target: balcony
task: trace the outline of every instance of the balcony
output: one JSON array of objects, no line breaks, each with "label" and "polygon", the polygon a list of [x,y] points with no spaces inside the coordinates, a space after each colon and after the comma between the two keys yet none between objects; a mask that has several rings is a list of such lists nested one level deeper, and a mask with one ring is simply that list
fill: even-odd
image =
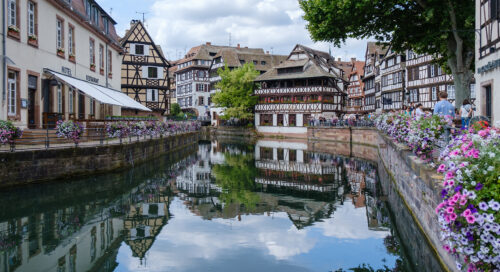
[{"label": "balcony", "polygon": [[339,93],[339,92],[336,88],[330,87],[325,87],[317,86],[313,87],[309,86],[308,87],[304,87],[282,88],[268,88],[255,90],[255,94],[258,95],[263,95],[274,94],[272,95],[281,94],[298,94],[319,93]]},{"label": "balcony", "polygon": [[342,105],[338,104],[333,104],[321,102],[315,103],[280,103],[258,104],[255,107],[255,112],[271,112],[275,113],[277,112],[300,113],[320,113],[326,111],[333,112],[342,110]]}]

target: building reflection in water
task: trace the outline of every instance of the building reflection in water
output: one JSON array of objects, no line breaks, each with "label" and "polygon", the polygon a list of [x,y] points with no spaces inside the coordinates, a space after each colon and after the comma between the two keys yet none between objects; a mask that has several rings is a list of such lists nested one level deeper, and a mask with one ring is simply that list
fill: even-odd
[{"label": "building reflection in water", "polygon": [[140,259],[140,265],[146,265],[148,253],[162,229],[170,221],[169,206],[174,198],[179,198],[192,213],[207,220],[220,218],[241,220],[243,214],[264,214],[270,216],[277,212],[285,212],[298,230],[332,217],[339,205],[354,205],[356,209],[366,209],[369,229],[375,231],[389,231],[389,218],[378,196],[376,167],[369,162],[327,154],[309,152],[306,143],[292,143],[273,140],[259,140],[256,145],[214,141],[199,144],[197,153],[165,167],[143,166],[134,169],[119,181],[128,180],[121,192],[113,192],[103,197],[94,197],[88,200],[57,202],[64,188],[40,198],[56,202],[38,213],[28,213],[20,218],[16,212],[11,218],[0,218],[0,270],[8,272],[20,271],[113,271],[117,266],[116,257],[121,243],[125,242],[132,252],[132,257]]}]

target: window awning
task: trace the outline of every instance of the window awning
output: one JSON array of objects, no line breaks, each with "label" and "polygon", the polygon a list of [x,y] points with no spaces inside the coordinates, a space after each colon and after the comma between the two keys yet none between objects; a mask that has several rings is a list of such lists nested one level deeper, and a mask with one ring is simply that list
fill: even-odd
[{"label": "window awning", "polygon": [[127,95],[119,91],[108,88],[72,77],[47,69],[45,69],[45,73],[46,72],[54,76],[59,80],[64,82],[67,84],[72,86],[90,97],[91,97],[104,104],[108,104],[120,106],[125,108],[129,108],[136,109],[144,111],[151,111],[151,110],[138,102],[131,98]]}]

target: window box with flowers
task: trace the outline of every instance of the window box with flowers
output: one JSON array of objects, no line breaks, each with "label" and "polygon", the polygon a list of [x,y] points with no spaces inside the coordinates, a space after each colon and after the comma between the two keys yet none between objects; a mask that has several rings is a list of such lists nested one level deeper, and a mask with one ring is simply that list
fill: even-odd
[{"label": "window box with flowers", "polygon": [[38,39],[36,35],[29,35],[28,38],[28,44],[32,45],[33,46],[38,46]]},{"label": "window box with flowers", "polygon": [[96,67],[95,64],[91,63],[90,65],[90,69],[91,71],[95,71]]},{"label": "window box with flowers", "polygon": [[68,61],[75,62],[76,62],[75,54],[69,54],[68,59],[70,60]]},{"label": "window box with flowers", "polygon": [[57,55],[60,57],[64,58],[65,56],[65,50],[62,48],[58,48],[57,51]]},{"label": "window box with flowers", "polygon": [[11,37],[15,38],[19,40],[20,38],[20,31],[18,27],[14,25],[10,25],[9,27],[8,25],[8,35]]},{"label": "window box with flowers", "polygon": [[108,72],[108,78],[112,78],[112,74],[113,76],[112,72]]}]

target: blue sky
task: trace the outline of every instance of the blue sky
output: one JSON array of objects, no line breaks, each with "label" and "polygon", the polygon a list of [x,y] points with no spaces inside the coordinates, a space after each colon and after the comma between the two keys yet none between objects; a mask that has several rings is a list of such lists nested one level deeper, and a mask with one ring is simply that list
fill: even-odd
[{"label": "blue sky", "polygon": [[[305,22],[302,18],[302,13],[297,0],[154,0],[98,0],[98,2],[106,11],[111,12],[112,17],[117,21],[116,29],[121,37],[128,28],[131,19],[141,19],[142,15],[136,12],[146,12],[146,26],[156,43],[161,45],[168,59],[176,59],[181,57],[192,47],[207,42],[219,45],[228,45],[231,34],[231,45],[239,44],[250,47],[263,48],[276,54],[288,54],[295,44],[300,43],[320,50],[328,51],[331,45],[327,43],[313,43],[305,27]],[[367,41],[350,39],[342,48],[332,48],[332,55],[335,57],[363,59]]]}]

